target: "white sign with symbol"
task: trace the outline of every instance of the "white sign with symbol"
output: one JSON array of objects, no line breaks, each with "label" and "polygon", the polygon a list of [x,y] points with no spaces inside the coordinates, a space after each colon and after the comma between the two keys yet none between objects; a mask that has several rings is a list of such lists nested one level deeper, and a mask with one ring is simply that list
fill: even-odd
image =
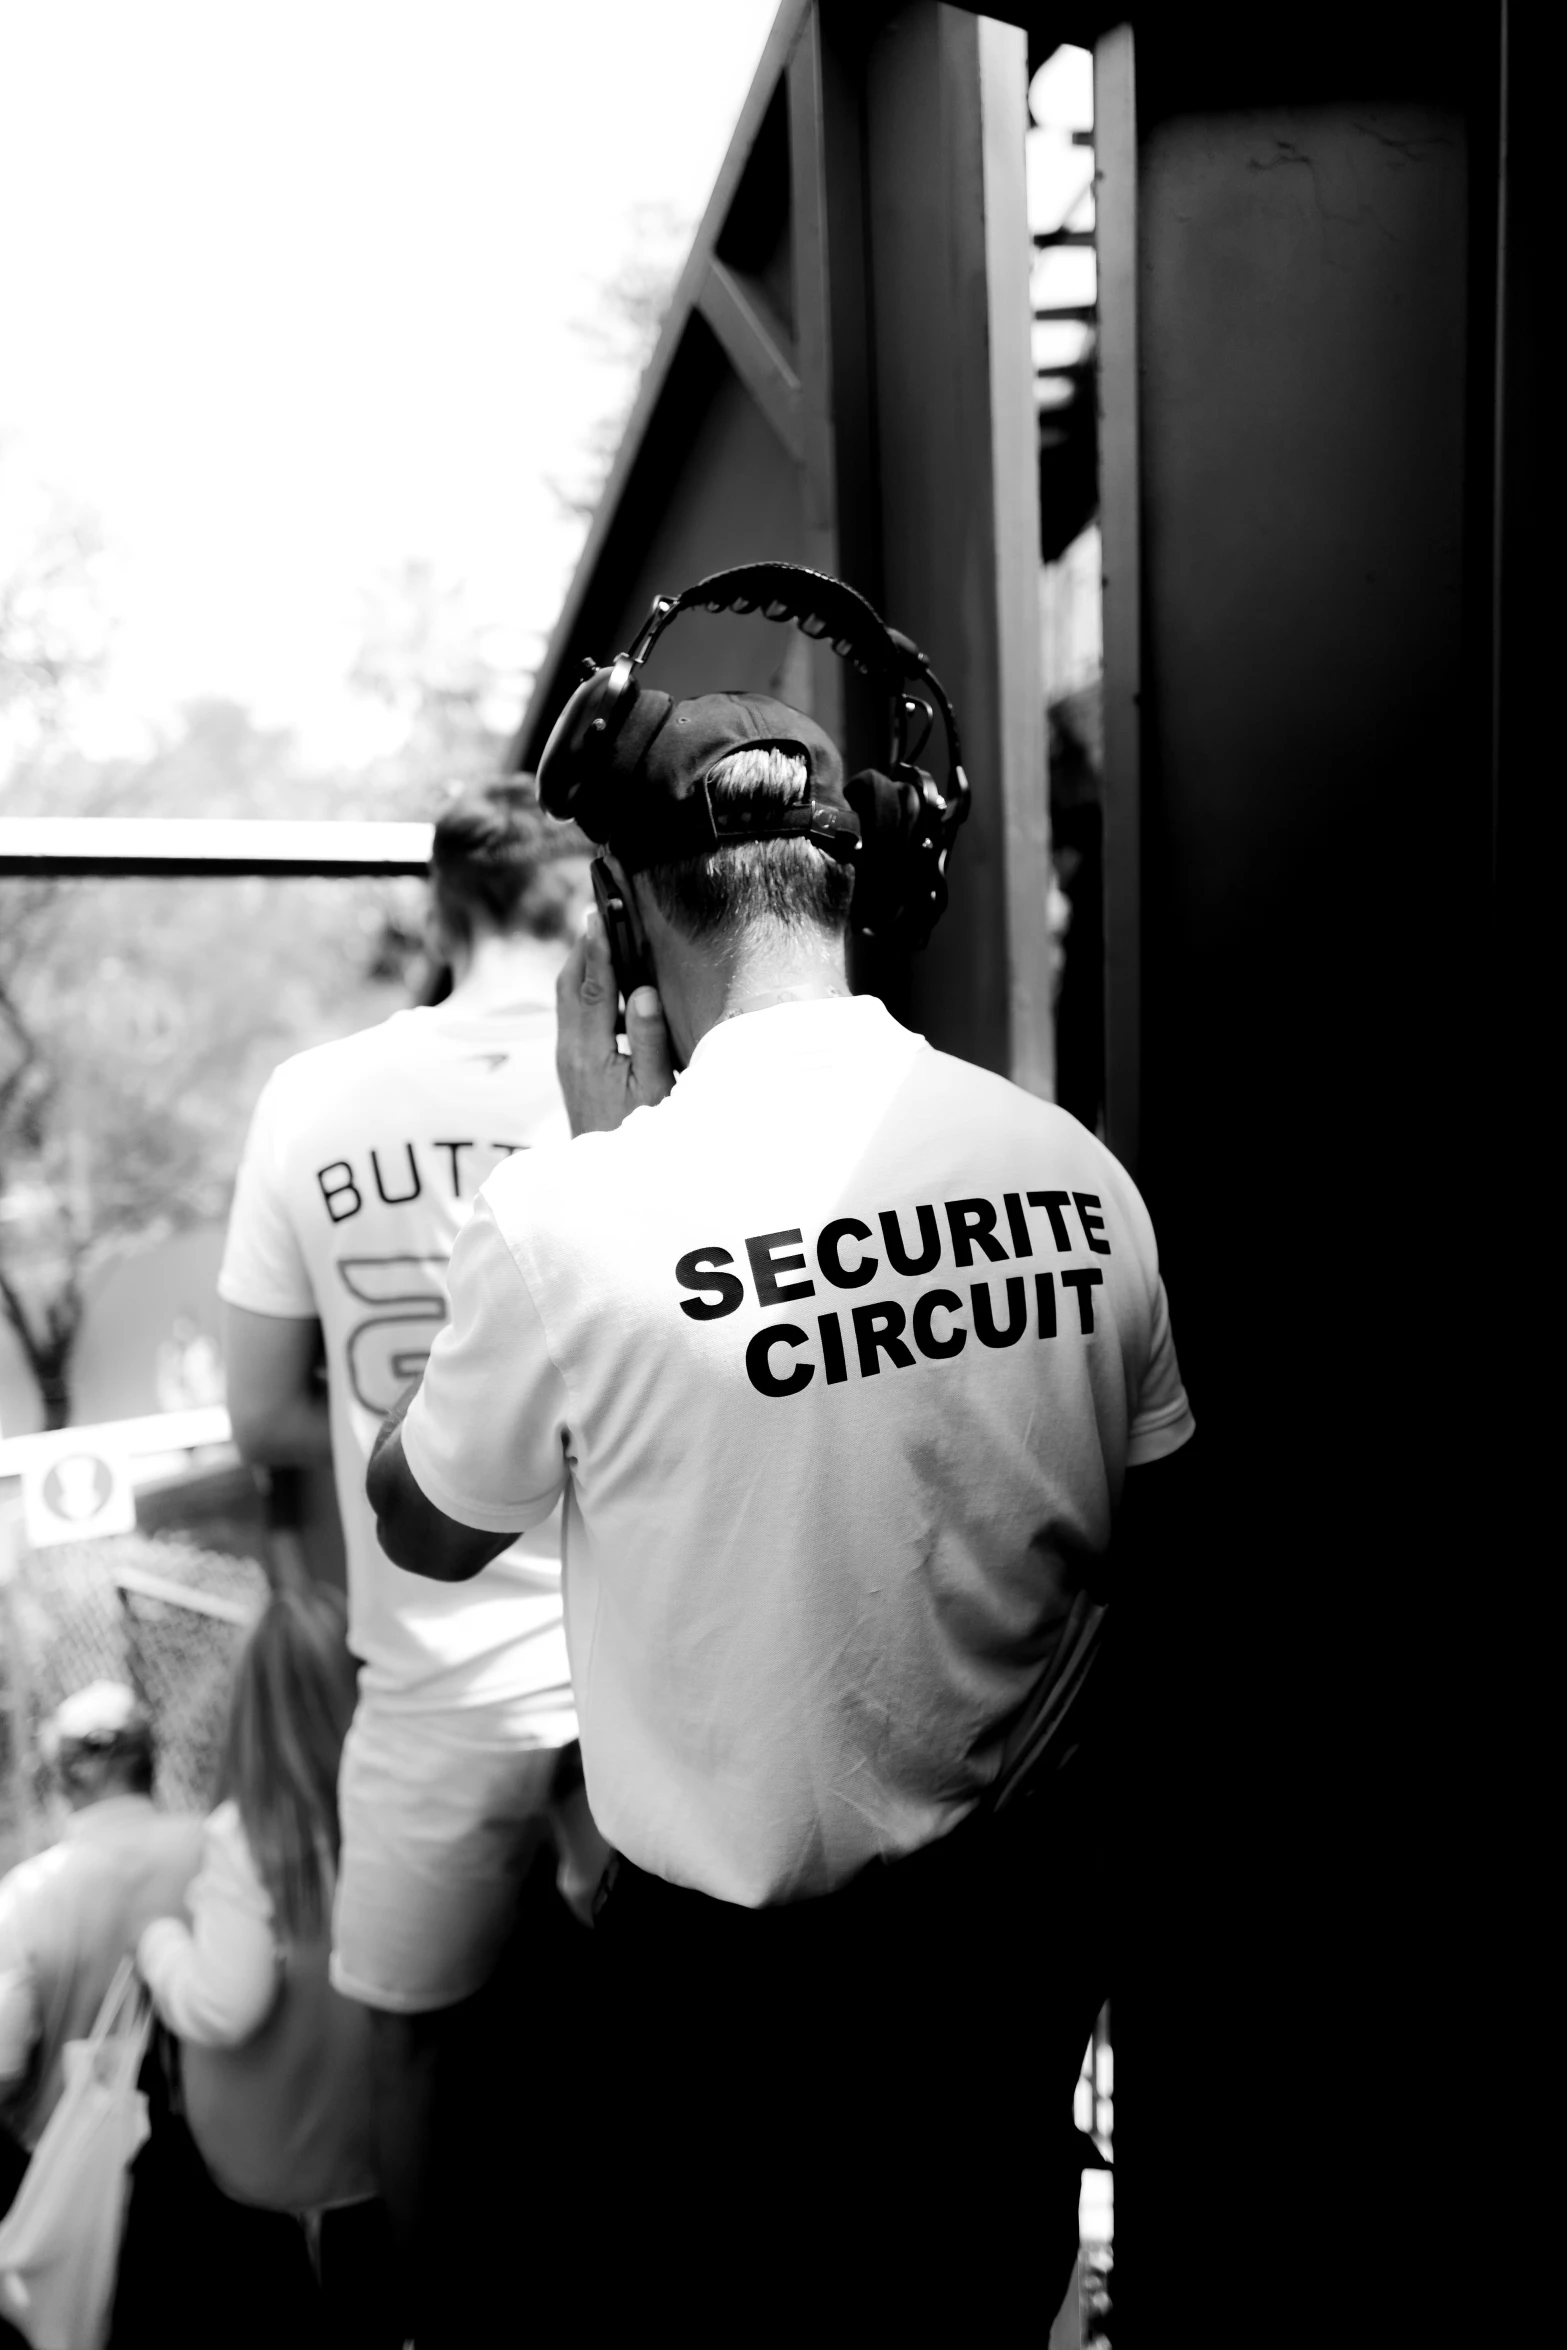
[{"label": "white sign with symbol", "polygon": [[34,1549],[134,1530],[136,1522],[134,1494],[124,1456],[72,1447],[66,1443],[49,1457],[30,1463],[23,1477],[23,1508],[28,1542]]}]

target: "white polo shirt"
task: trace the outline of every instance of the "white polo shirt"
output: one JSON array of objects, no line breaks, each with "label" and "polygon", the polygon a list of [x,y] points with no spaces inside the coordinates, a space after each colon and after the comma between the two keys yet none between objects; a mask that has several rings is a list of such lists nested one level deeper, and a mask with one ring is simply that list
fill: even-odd
[{"label": "white polo shirt", "polygon": [[508,1157],[570,1136],[554,1064],[555,1008],[541,999],[492,1015],[461,1015],[444,1006],[399,1012],[380,1025],[295,1056],[276,1069],[258,1101],[238,1178],[218,1290],[225,1301],[261,1314],[319,1318],[324,1336],[334,1474],[346,1545],[350,1644],[365,1663],[361,1689],[385,1712],[507,1710],[510,1734],[526,1744],[561,1745],[576,1735],[562,1617],[558,1521],[547,1519],[464,1590],[398,1569],[380,1548],[363,1481],[380,1422],[420,1368],[446,1312],[446,1261],[483,1178]]},{"label": "white polo shirt", "polygon": [[1177,1449],[1192,1433],[1147,1211],[1125,1171],[1075,1119],[988,1072],[935,1051],[867,997],[785,1004],[721,1024],[702,1039],[670,1098],[603,1133],[513,1159],[488,1178],[450,1265],[452,1311],[403,1426],[406,1459],[423,1492],[454,1520],[493,1532],[532,1525],[563,1496],[567,1623],[589,1798],[603,1833],[643,1869],[747,1906],[831,1889],[871,1857],[914,1849],[953,1826],[996,1775],[1004,1731],[1051,1656],[1089,1560],[1105,1550],[1125,1468]]}]

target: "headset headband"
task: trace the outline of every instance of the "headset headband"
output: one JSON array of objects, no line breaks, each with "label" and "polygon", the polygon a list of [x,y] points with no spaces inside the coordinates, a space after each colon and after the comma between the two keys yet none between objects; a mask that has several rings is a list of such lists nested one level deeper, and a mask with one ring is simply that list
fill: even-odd
[{"label": "headset headband", "polygon": [[[639,856],[655,836],[658,855],[698,855],[737,837],[760,839],[802,832],[830,855],[855,861],[854,921],[869,935],[921,946],[947,903],[946,859],[971,802],[955,713],[925,654],[906,636],[886,624],[856,589],[802,565],[772,561],[742,565],[707,576],[674,596],[659,595],[632,646],[606,666],[586,661],[582,681],[556,720],[537,767],[539,796],[551,815],[573,817],[594,842],[618,842],[622,856]],[[891,746],[885,769],[865,768],[843,785],[845,808],[813,789],[799,809],[720,818],[707,789],[670,802],[653,835],[643,823],[616,832],[630,814],[616,783],[637,773],[674,706],[668,695],[640,686],[639,675],[667,628],[683,613],[697,609],[790,622],[831,649],[886,693],[892,706]],[[918,764],[939,710],[950,769],[944,789]]]},{"label": "headset headband", "polygon": [[950,762],[949,812],[953,828],[965,817],[970,796],[955,713],[926,656],[906,635],[885,623],[860,593],[842,581],[800,565],[761,561],[712,574],[673,597],[659,596],[627,658],[633,671],[646,663],[663,632],[681,613],[694,609],[743,615],[758,611],[770,621],[795,623],[807,637],[828,642],[834,652],[866,676],[900,696],[898,759],[918,757],[924,737],[908,745],[904,736],[921,704],[902,690],[913,677],[929,687],[942,719]]}]

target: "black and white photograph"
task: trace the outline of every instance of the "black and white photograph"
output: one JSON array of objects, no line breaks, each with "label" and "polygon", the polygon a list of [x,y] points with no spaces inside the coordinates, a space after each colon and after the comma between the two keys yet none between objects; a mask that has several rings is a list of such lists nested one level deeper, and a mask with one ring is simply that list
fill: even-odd
[{"label": "black and white photograph", "polygon": [[1506,2121],[1534,2025],[1518,1971],[1538,1857],[1513,1865],[1544,1644],[1526,1634],[1549,1310],[1525,1242],[1548,1089],[1542,925],[1510,893],[1547,873],[1559,532],[1542,443],[1543,10],[1190,8],[1026,0],[0,0],[0,2350],[494,2350],[559,2341],[1201,2350],[1534,2339],[1518,2294],[1543,2272]]}]

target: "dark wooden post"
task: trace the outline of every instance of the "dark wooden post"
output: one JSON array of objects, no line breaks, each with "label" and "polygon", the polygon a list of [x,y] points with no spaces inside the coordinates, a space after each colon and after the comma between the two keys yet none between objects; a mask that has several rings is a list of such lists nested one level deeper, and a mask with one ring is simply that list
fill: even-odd
[{"label": "dark wooden post", "polygon": [[[1469,1286],[1459,1200],[1487,1151],[1481,1010],[1491,856],[1498,11],[1479,11],[1459,53],[1431,20],[1370,8],[1343,42],[1304,21],[1142,12],[1098,45],[1111,1139],[1131,1161],[1159,1224],[1178,1342],[1197,1417],[1201,1503],[1187,1547],[1141,1604],[1133,1664],[1133,1835],[1122,1859],[1131,1924],[1117,1981],[1118,2348],[1179,2338],[1210,2299],[1219,2205],[1234,2322],[1268,2340],[1287,2310],[1344,2311],[1360,2290],[1341,2265],[1355,2160],[1394,2180],[1413,2148],[1400,2123],[1419,2084],[1384,2037],[1379,2128],[1365,2143],[1333,2084],[1369,2013],[1413,2022],[1449,1908],[1454,1742],[1442,1632],[1472,1605],[1490,1413],[1474,1354],[1502,1324]],[[1224,2100],[1198,2087],[1222,2036]]]},{"label": "dark wooden post", "polygon": [[1049,843],[1038,616],[1039,544],[1024,171],[1026,44],[1022,31],[928,0],[896,12],[868,47],[865,92],[883,583],[886,611],[926,649],[961,711],[975,799],[953,863],[951,912],[909,974],[913,1019],[935,1041],[1048,1094],[1053,1086],[1047,917]]}]

